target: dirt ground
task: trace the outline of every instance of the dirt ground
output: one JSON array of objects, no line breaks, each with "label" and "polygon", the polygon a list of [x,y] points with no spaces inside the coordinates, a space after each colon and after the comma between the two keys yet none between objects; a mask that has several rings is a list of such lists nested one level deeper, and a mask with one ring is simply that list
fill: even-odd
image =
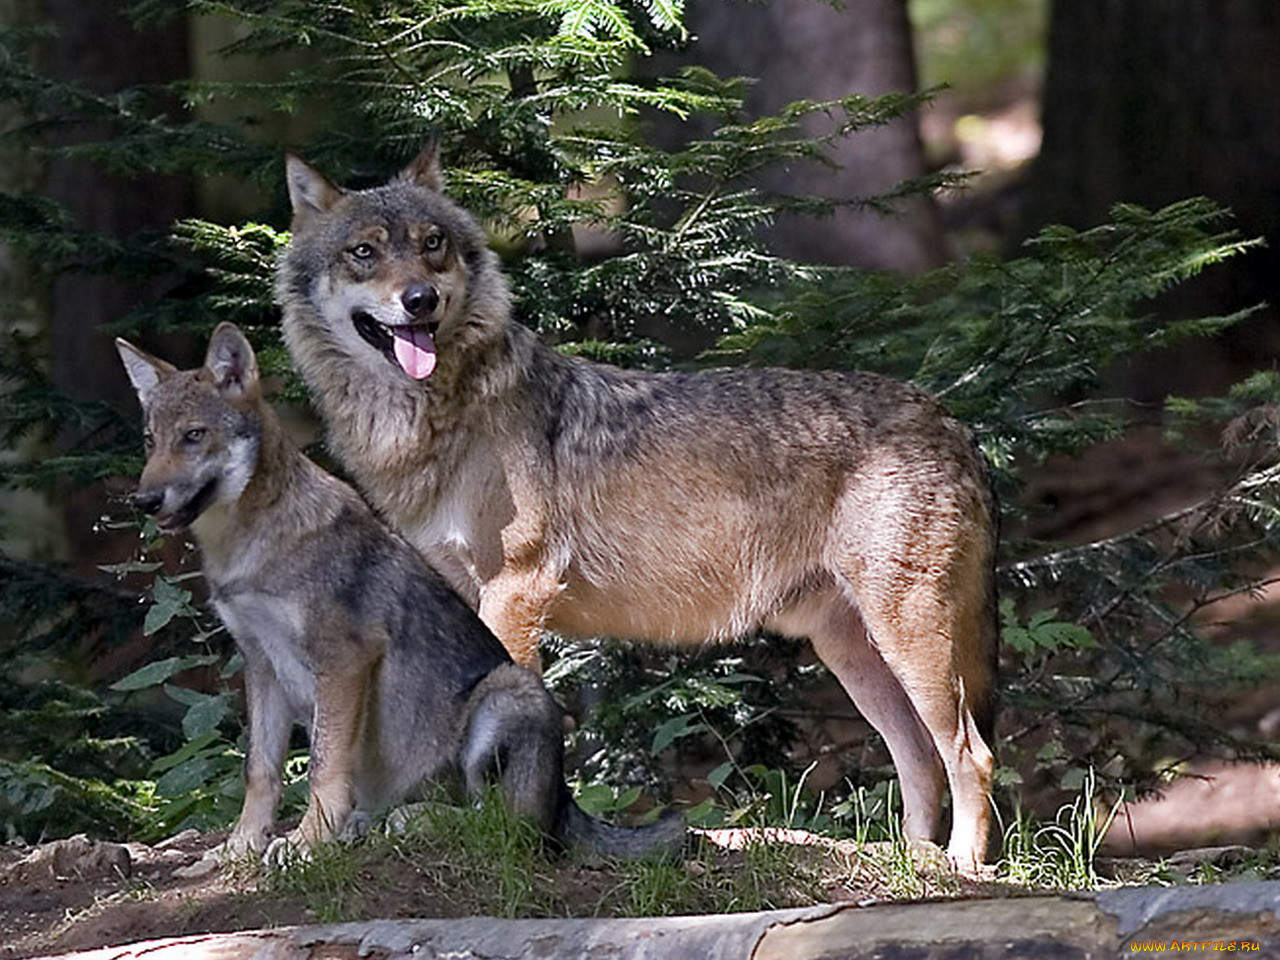
[{"label": "dirt ground", "polygon": [[176,872],[195,864],[220,838],[188,832],[156,847],[96,843],[74,839],[36,846],[12,845],[0,849],[0,958],[6,959],[136,941],[153,937],[202,931],[220,931],[308,921],[304,906],[256,897],[252,885],[239,884],[232,877],[216,873],[194,878],[184,878]]},{"label": "dirt ground", "polygon": [[[188,831],[158,845],[97,843],[79,837],[35,846],[0,846],[0,960],[9,960],[202,932],[223,932],[275,926],[377,918],[422,917],[445,918],[488,914],[493,911],[428,859],[390,856],[360,866],[359,875],[342,881],[348,889],[359,888],[359,896],[344,905],[340,917],[330,915],[339,892],[300,894],[281,889],[262,873],[237,869],[204,869],[203,855],[225,836]],[[852,846],[793,831],[772,831],[770,842],[802,846],[811,852],[804,889],[779,889],[765,893],[769,907],[801,906],[819,902],[875,903],[893,899],[883,868],[862,862]],[[552,859],[535,879],[546,888],[540,897],[552,917],[608,915],[628,877],[616,865]],[[693,876],[715,870],[727,877],[741,873],[743,831],[711,831],[715,839],[697,844],[695,853],[674,868]],[[975,896],[995,888],[949,877],[941,883],[925,882],[921,894]]]}]

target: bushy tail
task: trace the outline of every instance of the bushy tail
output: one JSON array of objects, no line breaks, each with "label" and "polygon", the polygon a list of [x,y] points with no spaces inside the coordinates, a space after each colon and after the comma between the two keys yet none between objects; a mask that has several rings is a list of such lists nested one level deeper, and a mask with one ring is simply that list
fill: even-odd
[{"label": "bushy tail", "polygon": [[566,787],[564,791],[556,836],[566,847],[575,848],[606,857],[633,860],[652,856],[675,857],[683,850],[687,834],[684,818],[678,811],[669,811],[661,815],[654,823],[638,827],[620,827],[603,822],[586,813],[575,803]]}]

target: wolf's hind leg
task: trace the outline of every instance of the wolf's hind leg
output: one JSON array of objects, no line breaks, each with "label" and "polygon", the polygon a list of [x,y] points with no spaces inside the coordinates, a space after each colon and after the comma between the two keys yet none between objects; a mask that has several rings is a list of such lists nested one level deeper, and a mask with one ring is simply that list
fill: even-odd
[{"label": "wolf's hind leg", "polygon": [[958,577],[922,577],[904,588],[900,570],[894,578],[869,582],[865,573],[858,587],[859,608],[873,638],[876,651],[896,681],[941,759],[952,797],[952,826],[947,855],[957,868],[972,873],[985,861],[991,813],[990,804],[994,759],[983,728],[991,691],[991,665],[980,663],[984,638],[992,627],[982,620],[988,615],[981,600],[957,590]]},{"label": "wolf's hind leg", "polygon": [[936,748],[901,684],[871,642],[857,610],[837,589],[821,597],[811,599],[775,622],[774,627],[789,635],[809,637],[816,654],[839,681],[864,719],[882,735],[899,776],[904,813],[903,830],[909,840],[936,840],[946,776]]}]

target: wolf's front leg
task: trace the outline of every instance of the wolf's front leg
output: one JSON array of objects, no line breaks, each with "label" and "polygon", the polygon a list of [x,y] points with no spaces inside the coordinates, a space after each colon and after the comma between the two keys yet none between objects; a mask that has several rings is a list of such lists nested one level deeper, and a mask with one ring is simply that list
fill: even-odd
[{"label": "wolf's front leg", "polygon": [[482,620],[497,637],[517,664],[540,675],[541,669],[538,646],[546,621],[549,607],[563,587],[558,577],[545,567],[522,569],[507,566],[482,588],[479,614]]},{"label": "wolf's front leg", "polygon": [[241,814],[230,836],[216,851],[223,859],[232,859],[248,853],[261,853],[266,848],[282,793],[282,773],[293,718],[284,694],[269,666],[248,657],[244,672],[249,720],[249,750],[246,765],[246,789]]},{"label": "wolf's front leg", "polygon": [[319,843],[332,841],[343,827],[354,806],[353,776],[366,718],[366,706],[377,665],[359,656],[360,651],[356,650],[355,662],[341,665],[332,671],[317,675],[311,741],[308,805],[299,826],[281,841],[274,842],[267,855],[269,859],[278,858],[288,850],[304,853]]},{"label": "wolf's front leg", "polygon": [[541,675],[541,664],[538,647],[551,604],[564,589],[563,563],[552,558],[548,541],[547,505],[544,494],[545,479],[529,469],[529,464],[539,462],[544,452],[517,444],[504,460],[503,470],[510,497],[518,505],[516,513],[500,531],[501,567],[481,588],[478,612],[481,619],[497,637],[517,664]]}]

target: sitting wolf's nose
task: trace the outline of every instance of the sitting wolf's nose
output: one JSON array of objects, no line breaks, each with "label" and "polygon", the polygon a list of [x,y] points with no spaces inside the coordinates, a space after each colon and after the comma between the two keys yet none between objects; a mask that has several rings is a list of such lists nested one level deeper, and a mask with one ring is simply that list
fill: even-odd
[{"label": "sitting wolf's nose", "polygon": [[405,311],[415,318],[419,318],[433,311],[439,302],[439,293],[433,286],[422,283],[416,283],[409,286],[402,292],[401,301]]},{"label": "sitting wolf's nose", "polygon": [[139,490],[130,495],[130,501],[135,508],[147,515],[153,515],[158,512],[164,501],[164,492],[155,490]]}]

